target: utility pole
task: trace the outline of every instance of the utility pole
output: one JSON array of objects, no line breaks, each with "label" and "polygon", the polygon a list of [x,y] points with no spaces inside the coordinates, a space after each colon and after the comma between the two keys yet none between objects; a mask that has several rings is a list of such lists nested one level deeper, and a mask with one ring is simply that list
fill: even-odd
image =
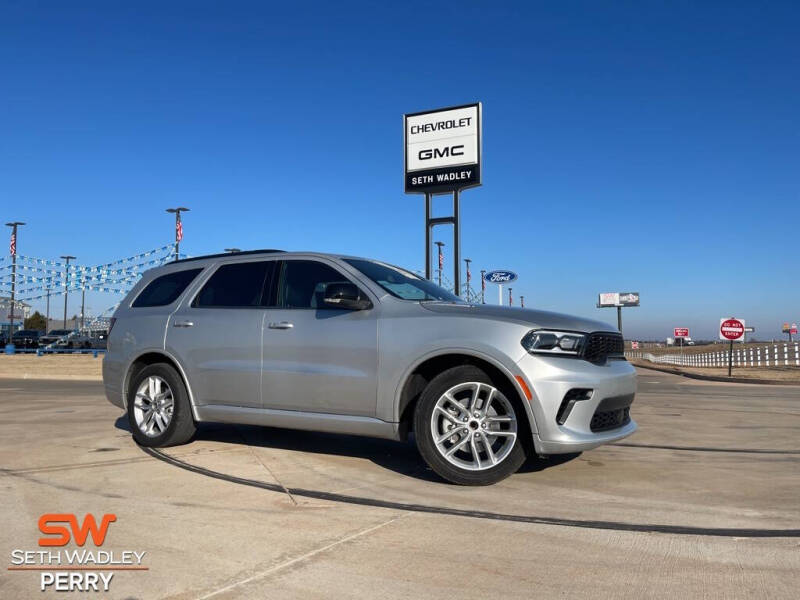
[{"label": "utility pole", "polygon": [[62,328],[66,330],[67,314],[67,310],[69,278],[69,261],[77,257],[70,255],[65,255],[60,257],[66,261],[65,267],[64,288],[64,304],[63,323]]},{"label": "utility pole", "polygon": [[191,209],[184,207],[177,207],[175,208],[170,208],[166,209],[166,212],[175,214],[175,261],[179,260],[180,256],[179,251],[179,246],[180,242],[183,238],[183,230],[180,212],[187,212]]},{"label": "utility pole", "polygon": [[10,326],[9,327],[9,331],[8,344],[11,345],[12,336],[13,336],[15,302],[16,282],[16,266],[17,244],[17,235],[18,227],[26,224],[23,222],[9,222],[4,225],[8,226],[12,228],[12,233],[9,247],[12,258],[12,277],[11,300],[11,307],[9,317]]},{"label": "utility pole", "polygon": [[485,293],[486,285],[485,276],[486,270],[482,270],[480,271],[481,277],[481,304],[485,304]]},{"label": "utility pole", "polygon": [[[445,243],[438,241],[434,242],[438,247],[438,265],[439,267],[438,284],[441,288],[442,285],[442,274],[444,263],[444,258],[442,249],[445,245]],[[456,289],[456,294],[458,291]]]}]

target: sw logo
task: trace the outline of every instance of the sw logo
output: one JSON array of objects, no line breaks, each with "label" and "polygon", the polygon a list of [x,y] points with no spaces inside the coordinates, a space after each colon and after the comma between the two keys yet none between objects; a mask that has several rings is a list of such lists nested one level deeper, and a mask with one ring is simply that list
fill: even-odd
[{"label": "sw logo", "polygon": [[[95,545],[99,547],[103,545],[108,531],[109,525],[116,520],[116,514],[103,514],[99,527],[93,514],[87,514],[84,519],[83,524],[79,525],[76,515],[70,514],[53,513],[42,515],[37,523],[41,533],[54,537],[40,537],[38,543],[42,547],[65,546],[73,539],[78,546],[84,546],[90,534]],[[69,528],[63,525],[58,523],[69,523]]]},{"label": "sw logo", "polygon": [[[9,571],[38,571],[40,591],[96,592],[108,591],[116,571],[148,571],[148,567],[141,565],[146,552],[133,550],[113,551],[101,549],[106,540],[109,528],[117,519],[116,514],[103,514],[99,521],[93,514],[86,514],[81,521],[74,513],[49,513],[39,516],[38,528],[42,535],[38,540],[39,550],[14,549],[11,553],[11,564]],[[84,548],[88,541],[93,548]],[[67,548],[67,544],[74,544],[73,548]]]}]

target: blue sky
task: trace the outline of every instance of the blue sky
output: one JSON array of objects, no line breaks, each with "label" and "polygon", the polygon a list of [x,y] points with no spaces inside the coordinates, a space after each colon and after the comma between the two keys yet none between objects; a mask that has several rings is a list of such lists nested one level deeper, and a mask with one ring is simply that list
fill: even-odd
[{"label": "blue sky", "polygon": [[[84,265],[103,263],[168,243],[174,233],[166,206],[186,205],[184,250],[195,255],[229,247],[311,249],[376,257],[415,269],[423,267],[423,198],[402,193],[402,113],[481,100],[484,113],[484,185],[462,194],[462,253],[478,269],[506,268],[521,274],[513,294],[526,296],[526,305],[615,321],[614,311],[594,309],[598,291],[641,291],[642,306],[624,312],[626,338],[664,338],[674,326],[690,326],[694,337],[713,337],[720,316],[744,316],[762,338],[778,336],[783,320],[800,320],[798,224],[800,213],[800,78],[799,6],[795,3],[679,2],[520,2],[290,3],[196,2],[5,2],[0,5],[0,219],[27,221],[20,233],[19,253],[49,258],[70,252]],[[91,294],[92,310],[108,308],[117,298]],[[449,260],[452,234],[444,227],[434,237],[446,242]],[[437,214],[447,211],[447,198],[436,198]]]}]

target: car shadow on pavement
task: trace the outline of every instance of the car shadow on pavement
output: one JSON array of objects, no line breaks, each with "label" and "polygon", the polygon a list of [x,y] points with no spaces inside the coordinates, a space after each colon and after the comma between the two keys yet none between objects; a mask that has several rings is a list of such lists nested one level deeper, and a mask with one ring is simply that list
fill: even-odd
[{"label": "car shadow on pavement", "polygon": [[[401,475],[426,481],[440,483],[445,481],[428,467],[418,452],[412,434],[407,442],[403,442],[360,436],[256,426],[209,423],[200,423],[193,442],[202,441],[303,452],[324,455],[345,456],[368,460],[377,466]],[[578,457],[580,453],[572,453],[540,458],[533,456],[519,469],[517,473],[530,473],[542,471],[568,462]],[[114,423],[118,429],[131,432],[126,416],[122,416]]]}]

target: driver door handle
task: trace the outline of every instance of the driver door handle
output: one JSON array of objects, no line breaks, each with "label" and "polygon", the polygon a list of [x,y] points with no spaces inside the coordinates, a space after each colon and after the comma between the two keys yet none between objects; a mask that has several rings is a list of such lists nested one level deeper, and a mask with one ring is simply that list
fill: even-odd
[{"label": "driver door handle", "polygon": [[195,324],[191,321],[177,321],[173,323],[173,327],[186,328],[191,327]]},{"label": "driver door handle", "polygon": [[267,326],[271,329],[290,329],[294,327],[293,323],[286,321],[279,322],[270,322]]}]

